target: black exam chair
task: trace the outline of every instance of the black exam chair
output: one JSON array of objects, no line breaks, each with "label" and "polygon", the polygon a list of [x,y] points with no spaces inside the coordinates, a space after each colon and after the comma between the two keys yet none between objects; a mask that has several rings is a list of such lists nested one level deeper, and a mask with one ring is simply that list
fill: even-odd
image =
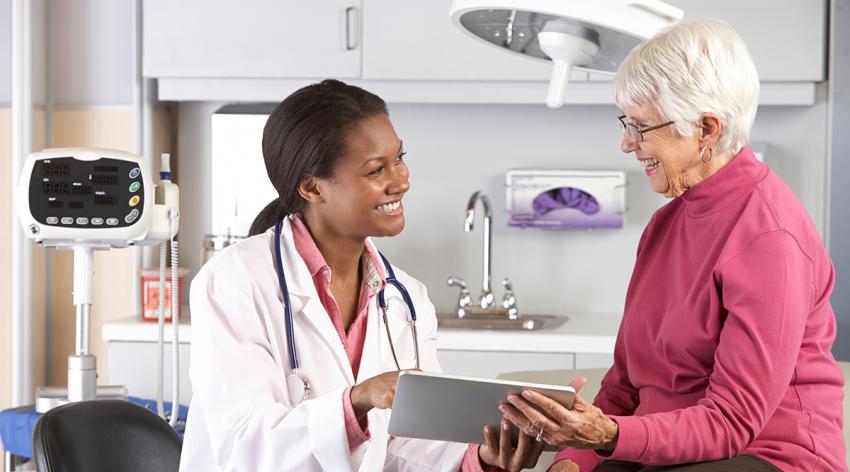
[{"label": "black exam chair", "polygon": [[93,400],[73,403],[54,408],[40,417],[33,430],[33,452],[37,470],[41,472],[125,472],[178,471],[182,439],[164,420],[145,408],[126,401],[116,400]]}]

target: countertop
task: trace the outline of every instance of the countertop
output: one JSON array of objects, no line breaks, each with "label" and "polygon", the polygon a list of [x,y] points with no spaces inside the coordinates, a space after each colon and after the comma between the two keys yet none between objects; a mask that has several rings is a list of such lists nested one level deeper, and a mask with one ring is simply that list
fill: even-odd
[{"label": "countertop", "polygon": [[522,331],[451,329],[441,329],[438,334],[437,346],[439,350],[489,351],[512,352],[534,352],[557,353],[563,352],[578,353],[600,353],[613,354],[615,341],[621,318],[621,314],[603,313],[570,313],[566,322],[552,330]]},{"label": "countertop", "polygon": [[[118,319],[106,322],[102,325],[101,332],[102,339],[109,342],[115,341],[120,342],[156,342],[158,338],[158,323],[155,321],[145,321],[139,316]],[[179,323],[178,331],[179,343],[189,343],[191,340],[191,326],[189,320],[182,316]],[[170,320],[165,322],[164,331],[164,340],[171,343],[173,327]],[[187,313],[188,311],[185,306],[181,308],[181,313]]]},{"label": "countertop", "polygon": [[[441,350],[518,352],[557,353],[565,352],[576,353],[613,353],[616,335],[621,318],[621,314],[601,313],[570,313],[566,322],[551,330],[529,331],[514,331],[455,329],[440,329],[438,336],[437,348]],[[157,342],[157,323],[145,321],[138,317],[132,317],[105,322],[102,326],[102,339],[111,342]],[[179,343],[187,343],[191,342],[191,327],[188,321],[182,319],[179,325]],[[165,341],[170,343],[172,329],[170,321],[165,324]]]}]

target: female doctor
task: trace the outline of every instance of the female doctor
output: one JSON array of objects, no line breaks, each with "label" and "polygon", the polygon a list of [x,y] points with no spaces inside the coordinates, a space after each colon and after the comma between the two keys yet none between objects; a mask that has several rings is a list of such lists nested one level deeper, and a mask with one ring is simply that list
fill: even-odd
[{"label": "female doctor", "polygon": [[[402,200],[409,187],[403,147],[389,120],[385,103],[372,93],[333,79],[299,89],[282,102],[270,115],[263,133],[263,153],[268,174],[279,196],[258,215],[251,228],[252,236],[220,253],[203,267],[191,285],[192,328],[193,332],[190,373],[193,392],[181,460],[180,471],[280,471],[479,470],[489,466],[511,470],[534,466],[543,446],[522,433],[515,449],[510,444],[507,422],[498,433],[488,426],[482,446],[389,437],[387,427],[399,369],[440,370],[436,354],[436,317],[424,285],[385,260],[368,237],[395,236],[405,227]],[[385,312],[379,308],[382,298],[387,302]],[[415,310],[416,329],[409,323]]]}]

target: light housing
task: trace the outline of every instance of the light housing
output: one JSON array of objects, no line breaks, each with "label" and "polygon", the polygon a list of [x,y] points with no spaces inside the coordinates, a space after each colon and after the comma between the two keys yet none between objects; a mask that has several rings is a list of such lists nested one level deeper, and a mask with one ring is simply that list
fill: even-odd
[{"label": "light housing", "polygon": [[613,74],[631,50],[641,42],[651,37],[660,29],[681,20],[684,11],[657,0],[454,0],[451,10],[451,18],[454,24],[470,36],[507,51],[534,59],[555,62],[546,105],[555,108],[564,104],[566,86],[573,67],[588,71]]}]

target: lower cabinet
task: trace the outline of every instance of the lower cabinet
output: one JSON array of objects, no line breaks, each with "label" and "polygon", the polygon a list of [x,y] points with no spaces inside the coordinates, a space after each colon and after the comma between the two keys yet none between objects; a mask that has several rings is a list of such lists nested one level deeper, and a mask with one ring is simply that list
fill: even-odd
[{"label": "lower cabinet", "polygon": [[609,368],[613,363],[613,355],[608,353],[549,353],[527,352],[483,351],[455,350],[439,350],[437,355],[445,373],[459,375],[487,378],[496,378],[505,373],[523,371],[559,370],[597,368]]},{"label": "lower cabinet", "polygon": [[[107,347],[107,383],[111,385],[125,385],[128,389],[129,395],[152,400],[156,399],[157,369],[157,353],[158,347],[156,342],[136,342],[124,341],[120,342],[110,341]],[[179,390],[180,404],[188,406],[192,395],[191,385],[188,375],[190,344],[181,342],[179,346],[178,358],[180,371],[179,380]],[[172,347],[170,342],[166,342],[164,350],[164,370],[163,395],[165,401],[172,401]]]},{"label": "lower cabinet", "polygon": [[500,351],[438,350],[438,357],[445,372],[451,374],[495,379],[501,374],[509,372],[536,370],[561,370],[574,368],[576,354],[568,353],[505,352]]}]

